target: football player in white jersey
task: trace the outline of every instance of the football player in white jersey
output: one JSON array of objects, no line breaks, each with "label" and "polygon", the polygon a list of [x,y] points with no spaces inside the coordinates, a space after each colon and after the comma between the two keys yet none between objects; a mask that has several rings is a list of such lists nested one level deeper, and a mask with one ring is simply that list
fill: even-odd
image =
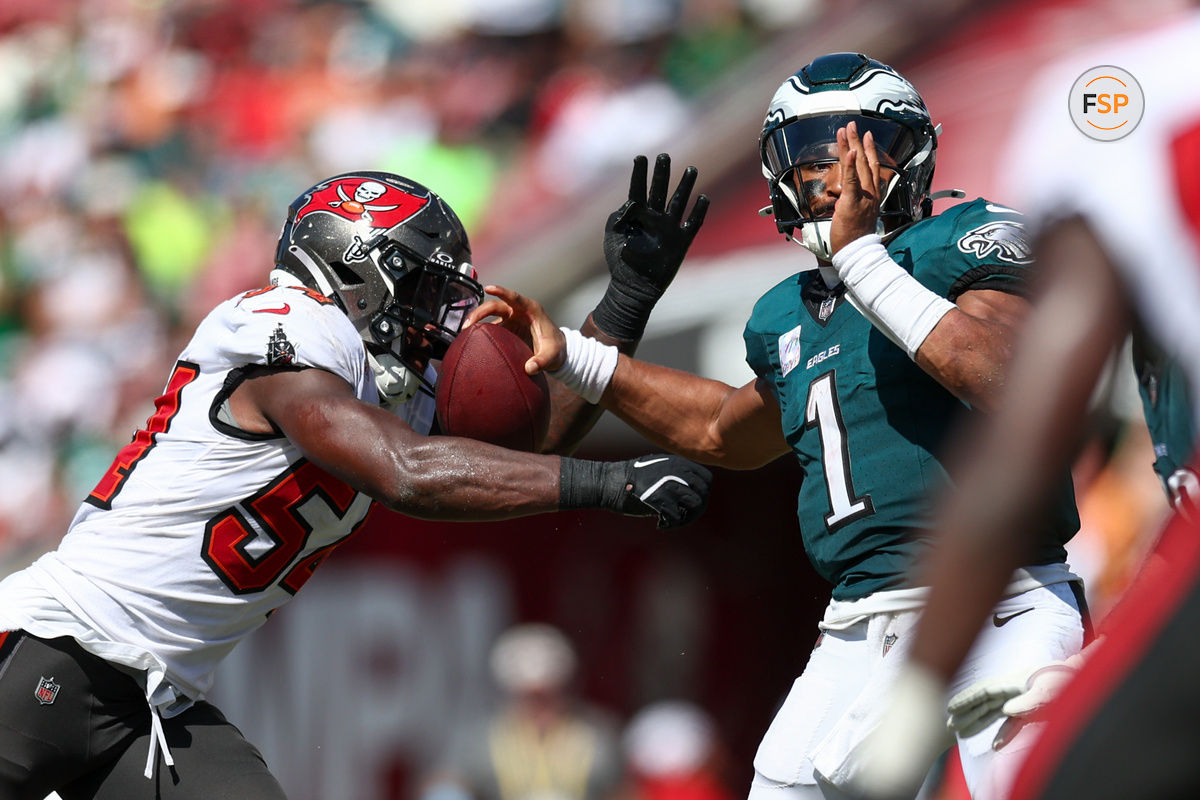
[{"label": "football player in white jersey", "polygon": [[[466,439],[429,435],[434,418],[435,365],[482,299],[465,231],[450,207],[425,187],[391,173],[359,172],[330,177],[302,193],[289,207],[269,286],[231,298],[209,313],[180,355],[150,416],[84,501],[58,549],[0,583],[0,798],[41,798],[55,789],[65,798],[279,798],[283,792],[254,747],[205,698],[220,659],[300,589],[320,563],[362,523],[373,501],[406,515],[429,519],[485,521],[583,507],[658,518],[660,526],[685,525],[704,510],[710,478],[708,471],[677,456],[608,463],[513,451]],[[644,159],[638,159],[623,219],[639,218],[638,227],[609,225],[612,242],[636,245],[654,260],[659,289],[603,302],[590,329],[631,347],[636,341],[601,325],[615,313],[643,318],[674,273],[703,215],[703,204],[680,224],[696,171],[687,171],[668,209],[665,200],[669,163],[660,159],[647,199]],[[566,452],[596,413],[579,402],[555,410],[560,422],[546,447]]]},{"label": "football player in white jersey", "polygon": [[[1024,205],[1041,227],[1035,248],[1047,277],[1016,352],[1004,404],[985,429],[963,439],[960,489],[939,511],[940,548],[933,549],[926,570],[932,589],[900,691],[894,695],[861,787],[869,798],[901,797],[914,763],[945,729],[944,685],[964,657],[1024,547],[1044,504],[1049,475],[1071,459],[1080,438],[1091,393],[1113,349],[1139,324],[1188,375],[1191,397],[1200,397],[1200,138],[1200,97],[1193,77],[1200,71],[1200,13],[1193,12],[1160,28],[1073,54],[1045,74],[1014,145]],[[1126,596],[1102,622],[1095,643],[1067,662],[977,686],[951,703],[960,723],[1005,717],[1010,730],[1032,719],[1044,723],[1008,795],[1017,798],[1150,798],[1194,796],[1200,783],[1200,735],[1194,720],[1200,664],[1200,523],[1193,514],[1175,513]],[[1072,125],[1064,99],[1077,76],[1106,63],[1129,72],[1145,95],[1145,114],[1136,128],[1116,142],[1088,139]]]}]

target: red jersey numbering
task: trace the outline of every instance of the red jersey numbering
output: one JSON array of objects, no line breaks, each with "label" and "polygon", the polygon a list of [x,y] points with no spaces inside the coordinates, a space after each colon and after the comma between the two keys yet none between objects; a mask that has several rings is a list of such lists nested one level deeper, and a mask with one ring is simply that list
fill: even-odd
[{"label": "red jersey numbering", "polygon": [[[356,529],[362,519],[348,517],[352,504],[359,495],[354,489],[309,462],[302,459],[253,497],[211,519],[205,529],[202,557],[235,595],[262,591],[273,585],[306,546],[314,526],[307,515],[312,514],[343,527],[337,540],[305,557],[288,572],[281,584],[286,591],[295,594],[333,547]],[[261,538],[270,541],[265,550],[253,555],[247,546]]]},{"label": "red jersey numbering", "polygon": [[144,427],[136,432],[131,442],[120,450],[105,474],[84,501],[104,510],[111,509],[113,500],[120,491],[133,469],[146,455],[154,445],[158,435],[168,430],[172,420],[179,411],[182,390],[199,376],[199,368],[196,364],[180,361],[176,365],[168,381],[165,393],[155,400],[155,410]]}]

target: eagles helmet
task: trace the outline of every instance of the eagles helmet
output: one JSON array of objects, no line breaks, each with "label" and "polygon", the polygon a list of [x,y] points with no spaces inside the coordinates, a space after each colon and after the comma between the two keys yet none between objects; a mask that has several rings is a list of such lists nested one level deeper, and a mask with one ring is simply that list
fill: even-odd
[{"label": "eagles helmet", "polygon": [[769,185],[772,212],[779,231],[795,242],[794,228],[801,229],[800,243],[824,261],[831,259],[830,216],[815,214],[811,205],[817,187],[806,187],[796,172],[801,165],[825,165],[837,162],[836,131],[851,121],[856,122],[860,135],[872,132],[881,165],[893,170],[883,192],[880,208],[880,233],[920,219],[930,212],[929,191],[935,164],[937,133],[921,96],[909,82],[889,66],[858,53],[836,53],[817,58],[784,81],[771,101],[760,138],[761,167]]},{"label": "eagles helmet", "polygon": [[[313,185],[291,203],[275,254],[275,268],[338,303],[362,337],[382,400],[392,403],[408,401],[422,387],[430,393],[434,387],[422,372],[427,359],[440,359],[460,331],[464,317],[482,301],[484,294],[473,267],[467,234],[455,213],[440,197],[418,183],[391,173],[363,171],[342,174]],[[280,283],[289,279],[273,271],[273,282]]]}]

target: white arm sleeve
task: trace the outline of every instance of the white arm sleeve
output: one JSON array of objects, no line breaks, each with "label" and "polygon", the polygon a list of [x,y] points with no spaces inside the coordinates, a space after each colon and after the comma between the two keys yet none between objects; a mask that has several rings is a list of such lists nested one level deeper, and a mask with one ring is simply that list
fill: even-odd
[{"label": "white arm sleeve", "polygon": [[926,288],[891,258],[878,235],[871,234],[859,238],[843,248],[833,256],[833,264],[847,288],[847,299],[883,333],[913,358],[925,339],[945,314],[956,307],[951,301]]}]

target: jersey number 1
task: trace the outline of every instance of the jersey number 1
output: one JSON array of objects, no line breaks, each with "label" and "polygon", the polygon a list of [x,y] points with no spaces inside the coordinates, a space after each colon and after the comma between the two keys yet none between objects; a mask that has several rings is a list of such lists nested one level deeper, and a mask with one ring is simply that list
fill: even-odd
[{"label": "jersey number 1", "polygon": [[871,495],[856,496],[853,486],[846,427],[843,420],[834,380],[834,372],[830,371],[816,378],[810,385],[805,414],[806,429],[816,427],[820,437],[826,487],[831,509],[824,519],[829,530],[833,531],[851,522],[874,513]]}]

